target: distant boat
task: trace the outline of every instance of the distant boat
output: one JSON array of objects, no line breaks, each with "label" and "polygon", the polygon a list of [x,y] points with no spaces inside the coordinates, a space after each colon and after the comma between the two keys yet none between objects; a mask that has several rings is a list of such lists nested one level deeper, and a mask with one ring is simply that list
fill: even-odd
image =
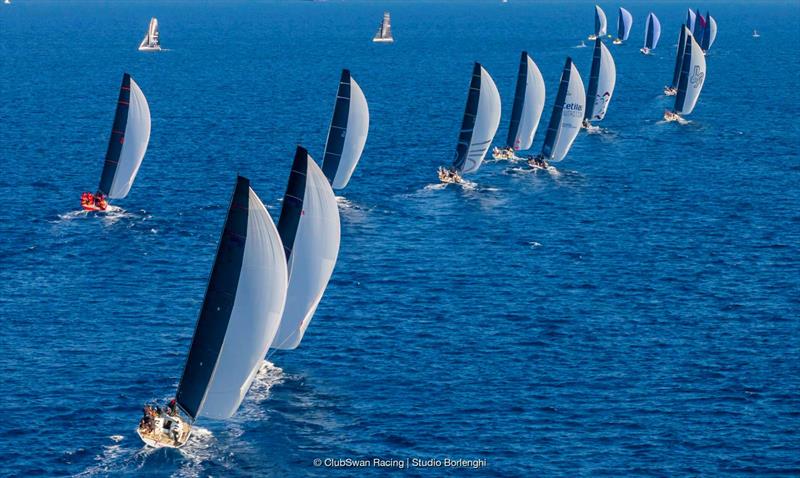
[{"label": "distant boat", "polygon": [[664,88],[664,94],[668,96],[675,96],[677,93],[678,82],[680,74],[685,49],[687,42],[687,37],[691,35],[686,24],[682,25],[676,52],[675,63],[673,71],[673,75],[671,83]]},{"label": "distant boat", "polygon": [[582,39],[580,44],[575,46],[574,48],[586,48],[587,46],[583,40]]},{"label": "distant boat", "polygon": [[617,28],[617,38],[612,42],[616,45],[621,44],[628,39],[631,31],[633,19],[632,14],[627,10],[621,7],[619,9]]},{"label": "distant boat", "polygon": [[590,40],[594,40],[599,37],[605,36],[607,33],[607,20],[606,16],[604,12],[599,5],[595,5],[595,28],[594,33],[587,38]]},{"label": "distant boat", "polygon": [[84,210],[93,211],[104,211],[107,206],[107,199],[121,199],[126,197],[134,181],[148,146],[151,127],[151,122],[149,106],[141,89],[128,73],[124,73],[113,124],[99,185],[96,193],[83,193],[81,202]]},{"label": "distant boat", "polygon": [[495,83],[489,74],[477,61],[474,66],[454,160],[450,168],[439,168],[439,177],[442,182],[449,183],[456,183],[461,182],[461,176],[478,170],[492,142],[500,121],[501,109],[501,100]]},{"label": "distant boat", "polygon": [[648,16],[646,22],[644,47],[640,51],[646,55],[656,48],[657,45],[660,38],[661,30],[660,22],[652,11]]},{"label": "distant boat", "polygon": [[588,90],[586,96],[586,106],[584,118],[583,127],[589,130],[598,128],[591,125],[591,121],[599,121],[604,118],[615,88],[616,78],[616,70],[615,63],[611,54],[600,38],[597,38],[594,48]]},{"label": "distant boat", "polygon": [[753,32],[752,37],[755,38],[759,38],[760,36],[760,35],[757,30],[754,29]]},{"label": "distant boat", "polygon": [[522,51],[518,71],[515,93],[508,134],[505,148],[494,148],[492,155],[494,159],[516,159],[515,151],[526,150],[530,148],[543,111],[545,99],[545,84],[540,71],[535,63],[526,52]]},{"label": "distant boat", "polygon": [[705,81],[706,73],[706,63],[705,56],[699,44],[687,30],[686,33],[686,46],[684,51],[674,108],[670,111],[666,111],[664,117],[665,121],[676,121],[681,123],[685,122],[681,115],[689,115],[694,109]]},{"label": "distant boat", "polygon": [[710,49],[714,42],[716,38],[717,34],[717,23],[715,19],[711,17],[709,12],[707,12],[706,19],[707,25],[703,31],[703,35],[701,39],[701,47],[705,53]]},{"label": "distant boat", "polygon": [[11,0],[4,0],[4,2],[3,3],[7,5],[10,5],[12,3]]},{"label": "distant boat", "polygon": [[373,38],[373,42],[384,43],[390,43],[394,42],[391,30],[390,13],[385,11],[383,18],[378,30]]},{"label": "distant boat", "polygon": [[691,33],[694,29],[696,20],[696,14],[692,9],[688,9],[687,14],[687,18],[685,24],[685,25],[689,30]]},{"label": "distant boat", "polygon": [[344,69],[341,75],[332,118],[323,155],[322,170],[334,189],[340,189],[345,188],[359,161],[367,138],[369,126],[369,112],[367,102],[364,94],[360,87],[352,77],[349,70]]},{"label": "distant boat", "polygon": [[586,104],[586,97],[581,77],[571,58],[568,57],[563,70],[552,113],[550,119],[541,154],[529,160],[529,165],[534,168],[548,168],[550,162],[559,162],[565,158],[580,130],[584,115],[584,111]]},{"label": "distant boat", "polygon": [[157,18],[151,18],[148,30],[145,36],[139,46],[138,50],[150,52],[155,51],[161,51],[161,48],[159,38],[158,23]]},{"label": "distant boat", "polygon": [[288,284],[286,304],[276,335],[271,347],[275,349],[294,349],[299,345],[323,295],[337,261],[340,242],[340,224],[339,211],[334,193],[326,177],[305,149],[298,145],[292,166],[277,228],[283,244],[283,249],[288,265]]},{"label": "distant boat", "polygon": [[237,177],[216,255],[184,368],[176,393],[174,413],[165,413],[144,418],[136,432],[148,446],[178,448],[188,441],[195,421],[201,416],[216,419],[227,419],[237,411],[253,380],[274,338],[284,311],[288,284],[286,260],[281,240],[270,216],[260,199],[252,189],[247,178]]}]

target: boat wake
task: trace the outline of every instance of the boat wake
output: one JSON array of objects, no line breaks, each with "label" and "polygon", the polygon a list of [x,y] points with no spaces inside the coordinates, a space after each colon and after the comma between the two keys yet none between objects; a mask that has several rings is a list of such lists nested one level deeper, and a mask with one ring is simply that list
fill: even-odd
[{"label": "boat wake", "polygon": [[118,206],[109,205],[105,211],[90,211],[82,210],[71,211],[58,215],[60,222],[69,222],[78,219],[90,217],[100,217],[105,224],[111,225],[123,219],[136,218],[141,217],[137,214],[129,212]]},{"label": "boat wake", "polygon": [[536,174],[541,171],[545,171],[552,177],[557,178],[561,176],[562,174],[558,169],[551,165],[546,168],[533,167],[517,167],[507,168],[504,172],[504,174],[521,175],[532,174]]},{"label": "boat wake", "polygon": [[235,416],[236,422],[247,422],[256,421],[263,418],[266,415],[262,404],[267,401],[271,394],[271,390],[273,386],[284,383],[285,379],[284,371],[279,367],[268,361],[264,360],[252,383],[246,399],[242,406]]}]

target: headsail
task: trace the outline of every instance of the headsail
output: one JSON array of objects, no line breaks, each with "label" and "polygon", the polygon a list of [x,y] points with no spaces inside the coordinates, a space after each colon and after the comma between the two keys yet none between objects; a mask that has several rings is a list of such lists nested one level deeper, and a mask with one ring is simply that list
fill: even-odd
[{"label": "headsail", "polygon": [[688,114],[692,112],[695,106],[704,83],[706,72],[706,61],[702,49],[692,36],[687,33],[686,47],[684,53],[674,110],[678,114]]},{"label": "headsail", "polygon": [[545,85],[540,71],[527,52],[523,51],[521,55],[511,119],[507,141],[507,145],[512,147],[516,150],[526,150],[530,148],[543,111],[545,98]]},{"label": "headsail", "polygon": [[588,90],[586,97],[586,107],[585,118],[590,121],[595,120],[602,120],[605,115],[613,93],[616,81],[616,69],[614,60],[610,52],[599,37],[595,43]]},{"label": "headsail", "polygon": [[660,22],[652,11],[648,16],[646,23],[644,47],[650,50],[655,49],[660,38],[661,30]]},{"label": "headsail", "polygon": [[351,76],[349,70],[343,69],[341,76],[331,122],[323,156],[322,169],[334,189],[340,189],[346,187],[362,153],[367,137],[369,125],[369,112],[366,99],[360,87]]},{"label": "headsail", "polygon": [[176,397],[178,404],[193,419],[202,416],[221,419],[229,417],[235,413],[248,389],[275,335],[284,307],[287,288],[287,267],[280,238],[269,214],[255,192],[251,189],[247,178],[238,177],[191,345]]},{"label": "headsail", "polygon": [[717,33],[717,23],[715,19],[707,12],[707,25],[703,32],[701,48],[705,51],[708,51],[713,44],[715,40]]},{"label": "headsail", "polygon": [[337,260],[340,241],[340,222],[338,208],[334,194],[325,176],[304,148],[298,146],[292,167],[277,229],[282,239],[285,255],[288,261],[289,281],[286,304],[279,328],[272,345],[275,349],[294,349],[299,345],[326,288]]},{"label": "headsail", "polygon": [[632,15],[629,11],[624,8],[620,7],[619,10],[617,30],[617,37],[619,40],[626,41],[629,37],[632,25],[633,19]]},{"label": "headsail", "polygon": [[678,43],[677,46],[676,56],[672,81],[670,84],[670,88],[677,88],[681,70],[685,48],[687,43],[687,38],[690,34],[690,33],[686,25],[682,25]]},{"label": "headsail", "polygon": [[476,171],[480,166],[491,144],[500,121],[501,105],[499,93],[493,80],[486,70],[477,61],[474,66],[466,105],[453,165],[454,169],[462,174]]},{"label": "headsail", "polygon": [[138,85],[132,79],[129,74],[124,73],[114,120],[98,191],[114,199],[120,199],[126,197],[134,181],[146,151],[149,141],[151,125],[150,111],[146,99]]},{"label": "headsail", "polygon": [[542,152],[544,159],[551,162],[557,162],[564,159],[580,129],[583,118],[586,101],[583,83],[577,69],[568,56],[563,70],[555,103],[549,124]]},{"label": "headsail", "polygon": [[607,20],[606,16],[604,12],[599,5],[595,5],[595,35],[599,37],[607,34]]}]

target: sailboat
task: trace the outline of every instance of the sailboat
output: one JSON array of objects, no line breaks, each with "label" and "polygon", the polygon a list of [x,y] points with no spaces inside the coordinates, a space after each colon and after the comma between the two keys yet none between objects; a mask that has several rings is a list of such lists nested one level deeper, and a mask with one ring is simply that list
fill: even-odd
[{"label": "sailboat", "polygon": [[275,349],[294,349],[299,345],[327,286],[337,260],[340,242],[340,218],[335,196],[326,176],[303,147],[298,145],[291,170],[278,224],[278,228],[288,266],[288,286],[286,304],[277,333],[271,347]]},{"label": "sailboat", "polygon": [[594,34],[589,35],[588,40],[594,40],[599,37],[605,36],[607,33],[607,20],[606,16],[604,12],[599,5],[595,5],[595,27]]},{"label": "sailboat", "polygon": [[703,86],[706,74],[706,63],[705,56],[700,46],[687,29],[686,34],[686,46],[684,50],[682,64],[678,84],[678,88],[674,107],[672,111],[666,110],[663,118],[667,121],[676,121],[680,123],[686,122],[681,115],[688,115],[693,111]]},{"label": "sailboat", "polygon": [[644,46],[640,51],[647,56],[651,51],[655,49],[660,38],[661,30],[660,22],[654,13],[650,12],[646,20],[645,39]]},{"label": "sailboat", "polygon": [[692,36],[699,42],[703,35],[703,32],[707,24],[707,20],[700,12],[698,8],[695,13],[695,21],[692,29],[691,30]]},{"label": "sailboat", "polygon": [[501,103],[499,93],[493,80],[487,71],[477,61],[474,66],[454,160],[452,166],[448,168],[440,167],[438,171],[439,179],[444,183],[460,183],[462,174],[472,173],[478,170],[491,144],[499,124],[501,112]]},{"label": "sailboat", "polygon": [[691,35],[686,24],[682,25],[677,48],[672,80],[670,84],[664,88],[664,94],[667,96],[675,96],[677,93],[678,83],[685,49],[687,42],[687,35]]},{"label": "sailboat", "polygon": [[10,5],[12,3],[11,0],[4,0],[4,2],[3,3],[7,5]]},{"label": "sailboat", "polygon": [[616,70],[615,63],[611,54],[600,38],[597,38],[595,45],[588,89],[586,96],[586,108],[583,123],[583,127],[589,131],[596,131],[600,128],[591,124],[592,121],[601,121],[605,116],[615,87],[616,79]]},{"label": "sailboat", "polygon": [[385,12],[381,23],[372,41],[378,43],[393,43],[393,38],[391,28],[390,16],[389,12]]},{"label": "sailboat", "polygon": [[545,99],[545,85],[540,71],[527,52],[523,51],[521,55],[510,124],[505,148],[494,148],[492,155],[494,159],[517,159],[515,152],[521,150],[526,150],[530,148],[543,111]]},{"label": "sailboat", "polygon": [[578,71],[570,57],[568,57],[564,67],[542,150],[540,155],[529,159],[528,164],[533,168],[548,168],[550,162],[559,162],[565,158],[580,130],[586,104],[586,96],[584,90],[584,85]]},{"label": "sailboat", "polygon": [[238,176],[187,358],[174,401],[168,412],[156,413],[148,408],[136,432],[148,446],[178,448],[186,443],[198,418],[227,419],[237,411],[253,380],[276,333],[284,308],[288,286],[286,261],[280,237],[269,214],[245,177]]},{"label": "sailboat", "polygon": [[104,211],[107,207],[107,199],[121,199],[126,197],[134,181],[148,146],[151,127],[151,122],[149,106],[141,89],[128,73],[124,73],[113,124],[99,185],[96,193],[86,192],[82,194],[81,204],[83,209],[89,211]]},{"label": "sailboat", "polygon": [[685,25],[689,30],[691,33],[694,29],[696,20],[696,13],[690,8],[687,12],[687,18],[685,24]]},{"label": "sailboat", "polygon": [[619,9],[617,29],[618,30],[616,39],[614,39],[613,44],[617,45],[621,44],[628,39],[631,31],[633,19],[632,14],[627,10],[621,7]]},{"label": "sailboat", "polygon": [[705,53],[711,48],[716,38],[717,32],[717,23],[715,19],[711,17],[709,12],[707,12],[706,19],[707,25],[703,32],[701,40],[701,47]]},{"label": "sailboat", "polygon": [[367,138],[369,126],[369,112],[365,95],[356,81],[352,78],[349,70],[344,69],[341,75],[332,117],[329,129],[323,156],[322,170],[334,189],[342,189],[346,187],[360,159]]},{"label": "sailboat", "polygon": [[760,35],[757,30],[754,29],[753,32],[752,37],[755,38],[760,38]]},{"label": "sailboat", "polygon": [[159,38],[158,23],[157,18],[151,18],[147,33],[140,44],[138,50],[141,51],[151,52],[156,51],[161,51],[161,48]]}]

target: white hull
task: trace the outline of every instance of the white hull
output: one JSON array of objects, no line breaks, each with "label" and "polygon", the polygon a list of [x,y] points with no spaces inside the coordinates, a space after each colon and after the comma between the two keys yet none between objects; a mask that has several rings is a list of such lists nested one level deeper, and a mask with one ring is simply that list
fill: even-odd
[{"label": "white hull", "polygon": [[614,39],[612,43],[615,45],[619,45],[623,43],[623,41],[619,39]]},{"label": "white hull", "polygon": [[[154,425],[153,430],[145,430],[141,427],[137,428],[137,433],[144,443],[149,446],[156,448],[179,448],[186,444],[191,434],[192,426],[178,416],[170,416],[168,417],[158,417],[154,419]],[[177,435],[169,429],[165,429],[165,420],[166,418],[168,428],[174,422],[180,423],[180,431]]]},{"label": "white hull", "polygon": [[586,38],[588,38],[588,40],[596,40],[598,38],[597,35],[590,35]]},{"label": "white hull", "polygon": [[442,167],[440,167],[438,171],[438,175],[441,182],[445,184],[450,184],[461,183],[462,179],[458,173],[454,171],[449,170]]},{"label": "white hull", "polygon": [[373,40],[372,41],[376,43],[393,43],[394,40],[391,38],[373,38]]},{"label": "white hull", "polygon": [[645,55],[649,55],[651,54],[651,50],[647,48],[641,48],[640,51],[642,53]]},{"label": "white hull", "polygon": [[664,94],[667,96],[676,96],[677,94],[677,89],[668,87],[665,87],[664,90]]},{"label": "white hull", "polygon": [[161,51],[161,47],[158,45],[154,45],[156,46],[141,46],[137,49],[140,51],[148,52],[152,52]]}]

